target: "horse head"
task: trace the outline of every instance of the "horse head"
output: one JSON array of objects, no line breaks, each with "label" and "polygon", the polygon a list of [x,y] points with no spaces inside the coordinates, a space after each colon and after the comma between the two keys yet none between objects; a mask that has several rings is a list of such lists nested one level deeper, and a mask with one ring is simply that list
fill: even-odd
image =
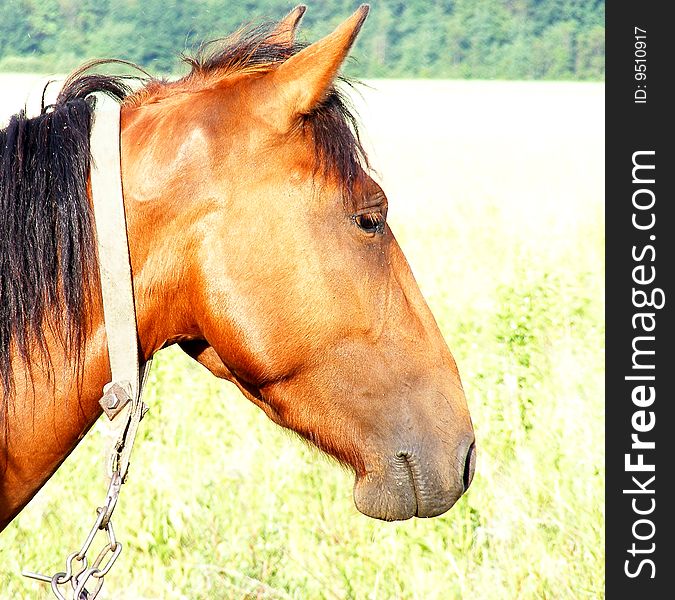
[{"label": "horse head", "polygon": [[147,354],[175,341],[216,375],[231,380],[276,423],[295,431],[355,470],[354,503],[366,515],[388,520],[440,514],[450,508],[467,488],[474,472],[474,435],[457,367],[386,220],[387,195],[368,174],[367,161],[347,107],[334,82],[368,12],[364,6],[326,38],[300,49],[291,35],[303,11],[295,10],[276,30],[237,38],[218,54],[194,60],[191,74],[179,83],[150,87],[123,108],[123,179],[130,231],[132,264],[144,306],[141,334]]},{"label": "horse head", "polygon": [[298,433],[355,470],[354,502],[368,516],[389,520],[435,516],[448,510],[469,486],[475,468],[474,434],[456,364],[424,299],[387,221],[387,197],[371,176],[351,113],[335,84],[339,70],[368,13],[364,5],[330,35],[304,48],[295,43],[293,34],[304,8],[295,9],[274,31],[241,34],[217,53],[194,58],[190,75],[176,83],[151,85],[124,104],[122,116],[123,182],[129,222],[132,264],[142,310],[141,337],[147,355],[174,341],[218,376],[232,381],[275,422]]}]

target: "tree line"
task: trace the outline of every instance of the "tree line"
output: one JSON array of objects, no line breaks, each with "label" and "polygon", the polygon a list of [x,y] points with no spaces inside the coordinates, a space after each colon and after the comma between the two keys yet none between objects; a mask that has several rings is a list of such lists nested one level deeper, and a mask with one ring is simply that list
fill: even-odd
[{"label": "tree line", "polygon": [[[604,79],[604,0],[371,0],[371,13],[352,53],[356,58],[347,65],[347,74],[365,78],[415,78],[558,79],[598,80]],[[181,72],[179,53],[192,51],[201,42],[225,36],[243,24],[281,18],[295,5],[283,0],[65,0],[0,0],[0,71],[67,71],[90,57],[121,57],[143,66],[155,74]],[[302,26],[301,39],[312,41],[327,33],[359,5],[353,0],[310,1]]]}]

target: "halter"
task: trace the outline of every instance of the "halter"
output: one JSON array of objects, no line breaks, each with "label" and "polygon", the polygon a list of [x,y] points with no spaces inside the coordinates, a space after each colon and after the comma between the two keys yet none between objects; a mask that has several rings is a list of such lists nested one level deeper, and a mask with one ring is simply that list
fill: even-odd
[{"label": "halter", "polygon": [[[151,363],[151,359],[141,365],[121,177],[120,144],[120,105],[108,96],[98,93],[90,97],[95,106],[90,137],[91,163],[91,193],[94,211],[105,329],[112,379],[103,387],[103,396],[99,402],[111,422],[109,427],[111,443],[105,469],[110,484],[104,505],[98,508],[96,521],[80,550],[69,555],[66,560],[66,569],[51,576],[25,571],[22,575],[50,583],[56,598],[68,600],[58,586],[71,583],[73,600],[95,599],[103,584],[103,579],[121,552],[123,546],[116,539],[110,519],[115,508],[120,490],[127,477],[131,452],[140,421],[148,410],[141,397]],[[108,541],[90,567],[86,555],[99,529],[107,533]],[[84,587],[88,582],[95,584],[90,592]]]}]

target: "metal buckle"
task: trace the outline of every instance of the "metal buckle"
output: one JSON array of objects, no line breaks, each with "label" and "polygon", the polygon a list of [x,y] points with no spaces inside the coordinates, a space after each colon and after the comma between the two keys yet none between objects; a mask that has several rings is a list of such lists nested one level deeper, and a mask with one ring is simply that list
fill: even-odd
[{"label": "metal buckle", "polygon": [[132,399],[131,394],[131,384],[128,382],[112,382],[105,385],[103,389],[104,395],[99,401],[100,404],[108,418],[112,421]]}]

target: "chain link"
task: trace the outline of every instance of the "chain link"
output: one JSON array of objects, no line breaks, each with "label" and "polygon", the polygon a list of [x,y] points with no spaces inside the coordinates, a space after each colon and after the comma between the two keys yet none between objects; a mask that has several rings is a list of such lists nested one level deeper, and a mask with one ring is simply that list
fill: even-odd
[{"label": "chain link", "polygon": [[[150,358],[142,367],[140,384],[137,398],[125,404],[131,408],[122,417],[122,413],[116,413],[110,417],[116,419],[118,437],[111,451],[108,465],[112,465],[112,473],[107,495],[103,505],[97,508],[96,520],[79,551],[71,553],[66,559],[66,570],[57,572],[51,577],[43,574],[24,570],[22,574],[27,577],[50,584],[54,595],[60,600],[69,600],[59,588],[70,583],[72,590],[71,599],[76,600],[94,600],[103,586],[105,576],[110,570],[122,551],[122,544],[116,539],[111,518],[117,504],[122,484],[125,482],[129,464],[129,458],[140,421],[145,415],[148,409],[140,398],[152,363]],[[102,530],[107,534],[107,540],[90,567],[87,555],[97,535]],[[107,391],[101,401],[103,407],[110,406]],[[93,587],[87,589],[87,584]],[[106,468],[107,473],[111,472]]]},{"label": "chain link", "polygon": [[[50,583],[54,595],[60,600],[68,600],[67,596],[62,592],[59,586],[72,585],[72,600],[94,600],[102,588],[104,581],[104,577],[110,570],[122,551],[122,544],[116,539],[111,519],[112,514],[116,506],[122,483],[122,478],[118,470],[113,475],[104,504],[97,509],[97,517],[80,550],[72,553],[66,559],[66,570],[57,572],[51,577],[38,573],[23,570],[23,575],[43,582]],[[102,530],[107,534],[107,541],[101,549],[90,567],[88,562],[87,555],[97,535]],[[93,586],[90,590],[85,587],[89,584]]]}]

